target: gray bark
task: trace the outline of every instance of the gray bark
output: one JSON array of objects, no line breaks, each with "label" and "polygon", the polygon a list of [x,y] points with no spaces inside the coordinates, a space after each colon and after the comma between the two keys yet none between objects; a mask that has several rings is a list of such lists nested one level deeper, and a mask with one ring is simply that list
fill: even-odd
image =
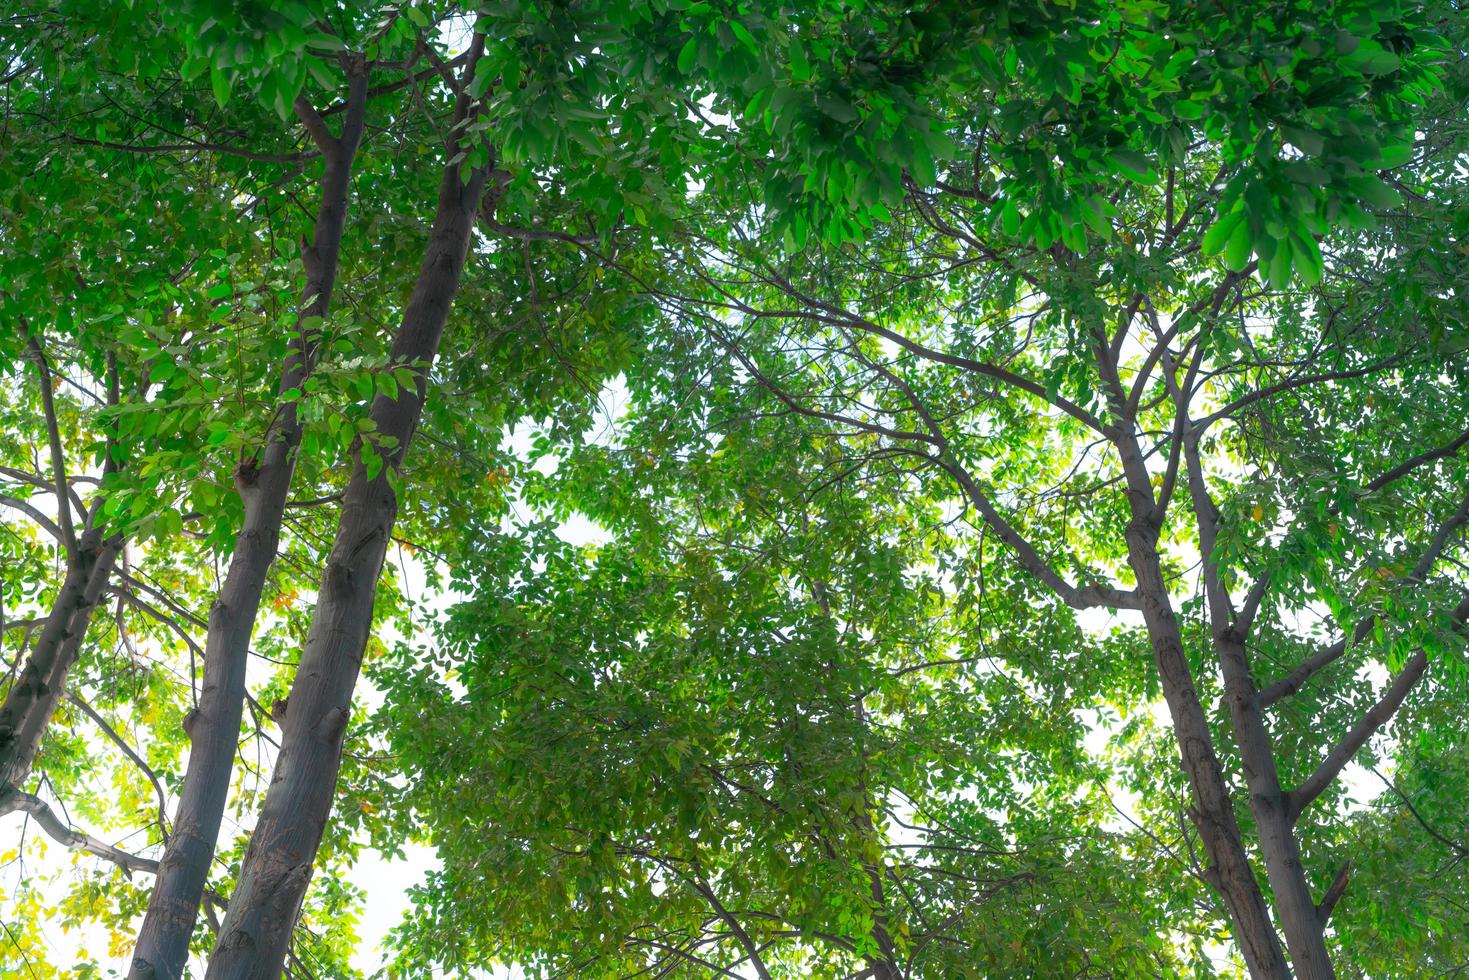
[{"label": "gray bark", "polygon": [[[353,693],[372,622],[374,594],[397,510],[397,499],[388,477],[398,470],[418,422],[427,392],[426,370],[435,358],[462,271],[487,174],[479,169],[463,184],[457,163],[445,168],[427,250],[391,354],[393,364],[412,365],[421,372],[415,385],[401,387],[397,400],[377,396],[370,411],[378,434],[398,440],[385,454],[383,469],[371,480],[359,458],[347,487],[333,547],[320,583],[318,600],[282,723],[282,743],[274,774],[206,974],[208,980],[278,979],[332,804]],[[462,99],[457,119],[463,119],[468,107]]]},{"label": "gray bark", "polygon": [[1254,980],[1289,980],[1291,975],[1271,920],[1270,912],[1245,851],[1233,804],[1186,658],[1176,617],[1169,601],[1156,550],[1157,528],[1135,520],[1128,533],[1129,558],[1143,602],[1143,613],[1180,752],[1181,761],[1191,788],[1195,806],[1194,819],[1211,865],[1209,877],[1229,908],[1234,933]]},{"label": "gray bark", "polygon": [[65,681],[80,654],[93,611],[105,593],[110,575],[124,544],[121,535],[104,536],[100,526],[92,526],[81,535],[69,559],[65,578],[29,657],[0,709],[0,793],[20,789],[30,772],[43,735],[65,691]]},{"label": "gray bark", "polygon": [[[1215,557],[1219,516],[1207,487],[1199,453],[1199,430],[1191,427],[1182,446],[1198,534],[1213,647],[1219,659],[1227,703],[1239,750],[1260,848],[1273,894],[1273,903],[1295,973],[1302,980],[1334,980],[1335,972],[1325,943],[1324,930],[1301,859],[1288,799],[1281,786],[1271,735],[1265,722],[1260,692],[1254,680],[1245,639],[1247,624],[1238,622]],[[1189,425],[1181,392],[1174,393],[1184,425]]]},{"label": "gray bark", "polygon": [[1234,933],[1253,980],[1290,980],[1292,974],[1270,915],[1270,908],[1256,878],[1245,848],[1230,793],[1183,646],[1182,633],[1171,603],[1157,548],[1162,521],[1161,504],[1154,499],[1150,476],[1130,418],[1123,415],[1124,391],[1103,337],[1096,350],[1097,364],[1112,396],[1115,425],[1112,437],[1122,465],[1131,517],[1125,537],[1142,612],[1194,805],[1193,817],[1211,865],[1206,874],[1229,908]]},{"label": "gray bark", "polygon": [[[257,459],[242,465],[235,474],[245,513],[226,577],[209,614],[201,697],[188,729],[191,749],[171,835],[162,857],[129,972],[130,980],[180,977],[184,971],[227,800],[244,701],[249,646],[267,576],[277,553],[281,526],[303,430],[293,402],[284,404]],[[321,146],[325,162],[313,241],[301,244],[307,279],[301,298],[300,321],[314,324],[328,313],[335,284],[350,195],[351,169],[363,131],[367,76],[361,64],[351,76],[348,108],[341,137],[332,137],[303,96],[296,108]],[[315,360],[314,330],[300,331],[278,382],[282,394],[303,384]]]}]

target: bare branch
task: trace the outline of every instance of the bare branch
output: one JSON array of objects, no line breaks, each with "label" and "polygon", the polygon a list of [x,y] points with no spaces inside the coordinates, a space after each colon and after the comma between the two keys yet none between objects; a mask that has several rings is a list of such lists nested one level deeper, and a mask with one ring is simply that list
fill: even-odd
[{"label": "bare branch", "polygon": [[262,163],[295,163],[308,161],[321,155],[316,151],[291,153],[265,153],[219,143],[200,141],[192,141],[168,144],[133,144],[91,139],[67,135],[66,140],[74,143],[107,149],[148,155],[173,153],[186,151],[219,153]]},{"label": "bare branch", "polygon": [[1376,732],[1391,719],[1428,668],[1428,656],[1425,650],[1419,649],[1399,673],[1380,700],[1359,720],[1300,787],[1286,794],[1288,814],[1292,822],[1298,819],[1306,807],[1318,797],[1337,777],[1345,766]]},{"label": "bare branch", "polygon": [[[1391,719],[1429,667],[1429,653],[1421,646],[1399,672],[1379,701],[1363,716],[1331,751],[1314,773],[1296,790],[1288,794],[1288,810],[1292,820],[1298,819],[1302,811],[1329,786],[1346,764],[1377,731]],[[1451,620],[1461,628],[1469,619],[1469,595],[1465,595],[1451,614]]]},{"label": "bare branch", "polygon": [[1454,456],[1469,442],[1469,429],[1465,429],[1461,434],[1448,444],[1425,452],[1411,458],[1375,478],[1363,487],[1362,493],[1374,492],[1401,478],[1419,467],[1438,460]]},{"label": "bare branch", "polygon": [[[1369,615],[1358,622],[1350,641],[1344,638],[1322,649],[1284,677],[1266,687],[1261,693],[1261,706],[1267,707],[1283,698],[1296,693],[1310,677],[1342,656],[1349,647],[1362,641],[1375,628],[1376,615]],[[1409,582],[1420,583],[1427,578],[1455,533],[1469,521],[1469,493],[1465,494],[1456,512],[1443,522],[1408,577]],[[1255,588],[1262,591],[1266,584],[1263,576]]]},{"label": "bare branch", "polygon": [[[401,90],[431,75],[437,74],[439,69],[436,65],[422,70],[414,74],[408,74],[398,80],[371,88],[366,93],[369,98]],[[350,103],[344,101],[333,105],[319,113],[323,117],[328,117],[348,110]],[[460,68],[470,55],[467,50],[444,64],[455,69]],[[387,67],[379,62],[378,67]]]},{"label": "bare branch", "polygon": [[1342,866],[1317,907],[1318,914],[1323,925],[1328,921],[1334,908],[1344,893],[1348,884],[1352,862],[1349,858]]},{"label": "bare branch", "polygon": [[593,235],[576,235],[552,230],[535,228],[521,228],[502,224],[481,216],[480,226],[496,234],[522,241],[552,241],[584,246],[595,244],[599,239]]},{"label": "bare branch", "polygon": [[65,470],[65,459],[54,401],[51,371],[43,350],[34,334],[28,334],[27,340],[39,374],[40,391],[52,464],[52,474],[57,501],[57,514],[62,546],[70,558],[75,558],[76,548],[76,539],[71,507],[70,493]]},{"label": "bare branch", "polygon": [[329,155],[335,151],[339,144],[336,136],[332,133],[322,117],[314,108],[304,92],[297,96],[293,105],[294,112],[322,154]]},{"label": "bare branch", "polygon": [[28,516],[60,544],[64,551],[67,547],[67,540],[62,529],[41,511],[27,501],[0,493],[0,506],[6,506],[24,513]]},{"label": "bare branch", "polygon": [[73,691],[68,691],[66,695],[69,701],[83,711],[143,774],[148,778],[156,793],[158,805],[158,824],[163,844],[168,843],[168,828],[166,812],[166,796],[155,772],[94,708]]},{"label": "bare branch", "polygon": [[1422,815],[1407,794],[1391,779],[1375,767],[1370,767],[1372,772],[1397,795],[1409,812],[1424,831],[1438,842],[1451,850],[1462,859],[1469,859],[1469,846],[1450,839],[1432,827]]},{"label": "bare branch", "polygon": [[[29,472],[15,467],[0,465],[0,475],[8,476],[23,483],[42,489],[50,491],[54,488],[54,484],[39,474]],[[73,505],[79,513],[84,513],[87,509],[80,496],[76,493],[75,489],[71,489],[70,494]],[[74,475],[70,478],[72,483],[96,483],[95,478],[79,475]]]},{"label": "bare branch", "polygon": [[1261,707],[1268,707],[1278,701],[1297,692],[1311,676],[1343,655],[1348,646],[1361,642],[1372,630],[1376,621],[1376,616],[1369,616],[1359,622],[1350,641],[1345,637],[1322,649],[1302,663],[1289,674],[1265,687],[1260,694]]},{"label": "bare branch", "polygon": [[[818,310],[841,323],[888,340],[907,351],[930,361],[956,367],[988,377],[1028,393],[1082,422],[1095,431],[1105,434],[1106,428],[1100,419],[1082,407],[1060,396],[1049,394],[1045,386],[999,366],[927,347],[898,332],[849,311],[806,294],[785,279],[771,272],[764,277],[767,281],[814,310]],[[803,311],[787,311],[776,315],[809,318],[809,314]]]},{"label": "bare branch", "polygon": [[44,801],[33,795],[12,788],[0,800],[0,815],[18,811],[28,813],[48,835],[64,846],[103,858],[130,872],[157,873],[158,862],[126,852],[95,837],[67,826]]},{"label": "bare branch", "polygon": [[1239,398],[1196,423],[1201,430],[1249,405],[1295,389],[1332,381],[1347,380],[1365,376],[1386,369],[1403,360],[1403,355],[1395,355],[1361,368],[1310,375],[1259,388]]},{"label": "bare branch", "polygon": [[1141,609],[1141,601],[1134,591],[1122,591],[1110,585],[1094,584],[1078,587],[1068,582],[1052,569],[1031,543],[999,513],[987,496],[963,467],[950,458],[936,461],[958,481],[968,498],[998,537],[1016,552],[1024,567],[1054,591],[1069,606],[1076,609],[1084,609],[1098,606],[1117,609]]}]

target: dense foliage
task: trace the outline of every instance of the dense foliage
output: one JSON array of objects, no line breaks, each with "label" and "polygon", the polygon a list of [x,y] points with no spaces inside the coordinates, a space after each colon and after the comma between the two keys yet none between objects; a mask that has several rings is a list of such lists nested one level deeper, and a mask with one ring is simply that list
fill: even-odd
[{"label": "dense foliage", "polygon": [[[512,966],[536,977],[1449,977],[1469,968],[1469,742],[1464,723],[1469,567],[1468,21],[1456,0],[989,3],[431,0],[12,0],[0,16],[0,822],[0,976],[256,977],[471,976]],[[362,920],[407,885],[412,906],[376,950]],[[411,856],[402,880],[363,880],[353,866]]]}]

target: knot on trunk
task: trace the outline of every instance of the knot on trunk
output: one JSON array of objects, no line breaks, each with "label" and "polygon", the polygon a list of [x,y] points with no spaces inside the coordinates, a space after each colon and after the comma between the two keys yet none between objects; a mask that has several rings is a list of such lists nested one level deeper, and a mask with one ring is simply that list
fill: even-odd
[{"label": "knot on trunk", "polygon": [[242,495],[251,490],[256,486],[260,472],[260,468],[258,456],[252,456],[237,465],[234,471],[234,479],[238,490]]}]

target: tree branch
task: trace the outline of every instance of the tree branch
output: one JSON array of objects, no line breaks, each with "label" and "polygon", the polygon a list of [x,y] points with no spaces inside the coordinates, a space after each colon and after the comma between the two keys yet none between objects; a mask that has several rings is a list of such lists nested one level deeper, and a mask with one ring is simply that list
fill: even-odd
[{"label": "tree branch", "polygon": [[[1285,677],[1271,684],[1261,692],[1261,706],[1267,707],[1285,697],[1296,693],[1311,676],[1343,655],[1348,647],[1363,641],[1376,625],[1376,614],[1362,618],[1354,630],[1350,642],[1344,638],[1324,648],[1304,662]],[[1456,511],[1440,525],[1430,543],[1408,576],[1409,582],[1420,583],[1426,579],[1456,532],[1469,522],[1469,494],[1467,492]],[[1263,575],[1255,587],[1263,592],[1266,581]]]},{"label": "tree branch", "polygon": [[139,145],[91,139],[68,135],[65,139],[74,143],[119,151],[143,154],[161,154],[185,151],[211,152],[234,156],[256,162],[269,163],[295,163],[309,161],[321,155],[318,151],[279,154],[253,151],[218,143],[196,141],[168,144],[153,144]]},{"label": "tree branch", "polygon": [[1142,604],[1134,591],[1122,591],[1109,585],[1095,584],[1078,587],[1066,581],[1045,561],[1033,545],[1002,516],[964,468],[952,460],[946,458],[935,461],[954,477],[989,527],[993,529],[998,537],[1015,551],[1024,567],[1054,591],[1070,607],[1080,610],[1099,606],[1117,609],[1140,609]]},{"label": "tree branch", "polygon": [[1399,479],[1421,466],[1434,461],[1456,455],[1460,449],[1469,443],[1469,429],[1467,429],[1448,444],[1425,452],[1411,458],[1382,474],[1365,485],[1361,493],[1371,493]]},{"label": "tree branch", "polygon": [[66,695],[69,701],[83,711],[143,774],[148,778],[156,793],[158,804],[158,824],[162,841],[166,846],[169,837],[166,810],[166,796],[155,772],[94,708],[73,691],[68,691]]},{"label": "tree branch", "polygon": [[67,540],[61,528],[36,507],[28,502],[8,495],[0,494],[0,504],[22,512],[28,516],[59,543],[64,551],[67,547]]},{"label": "tree branch", "polygon": [[1301,786],[1286,794],[1288,815],[1292,822],[1298,820],[1304,809],[1324,792],[1337,777],[1345,766],[1376,732],[1391,719],[1428,668],[1428,655],[1426,650],[1420,648],[1399,673],[1380,700],[1356,723]]},{"label": "tree branch", "polygon": [[1282,393],[1315,384],[1361,377],[1385,369],[1402,360],[1404,355],[1395,355],[1362,368],[1311,375],[1267,386],[1251,392],[1198,421],[1197,426],[1203,431],[1215,422],[1231,415],[1239,409]]},{"label": "tree branch", "polygon": [[1348,884],[1352,862],[1349,858],[1340,869],[1317,907],[1317,912],[1324,927],[1334,908],[1344,893]]},{"label": "tree branch", "polygon": [[1405,792],[1392,780],[1375,767],[1370,767],[1372,772],[1397,795],[1409,812],[1424,831],[1431,837],[1452,851],[1462,859],[1469,859],[1469,846],[1450,839],[1432,827],[1422,815]]},{"label": "tree branch", "polygon": [[112,862],[128,872],[137,871],[156,874],[159,866],[158,862],[135,855],[108,844],[93,836],[68,827],[42,799],[12,788],[0,800],[0,815],[17,811],[28,813],[48,835],[64,846],[100,857]]},{"label": "tree branch", "polygon": [[[1049,394],[1044,385],[992,364],[930,348],[900,333],[839,307],[803,293],[787,280],[771,272],[763,277],[766,281],[809,307],[818,310],[852,327],[888,340],[907,351],[930,361],[956,367],[988,377],[1028,393],[1080,421],[1095,431],[1105,434],[1106,428],[1100,419],[1082,407],[1058,395]],[[779,314],[807,318],[809,314],[797,311]]]},{"label": "tree branch", "polygon": [[54,401],[51,372],[44,352],[34,334],[27,333],[27,341],[38,370],[42,403],[52,464],[52,474],[57,501],[57,515],[62,545],[70,559],[75,559],[76,549],[76,538],[71,509],[70,493],[66,475],[64,453]]}]

